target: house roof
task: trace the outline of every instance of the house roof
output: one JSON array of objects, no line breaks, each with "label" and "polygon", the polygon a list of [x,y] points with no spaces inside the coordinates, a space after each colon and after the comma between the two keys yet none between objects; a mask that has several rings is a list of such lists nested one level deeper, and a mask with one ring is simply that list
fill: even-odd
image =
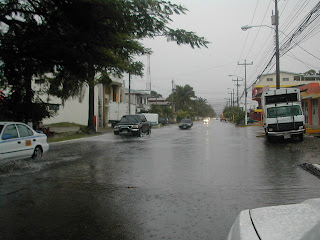
[{"label": "house roof", "polygon": [[313,93],[301,92],[302,99],[316,99],[320,98],[320,93]]},{"label": "house roof", "polygon": [[[130,94],[143,95],[149,95],[149,92],[149,90],[138,90],[130,89]],[[129,93],[129,89],[127,88],[123,89],[125,90],[125,94],[128,94]],[[148,91],[147,93],[146,91],[147,91]]]},{"label": "house roof", "polygon": [[[297,75],[305,75],[301,73],[297,73],[286,71],[280,71],[280,75],[281,73],[285,73]],[[259,77],[263,76],[267,76],[276,74],[276,72],[272,72],[272,73],[263,74]]]}]

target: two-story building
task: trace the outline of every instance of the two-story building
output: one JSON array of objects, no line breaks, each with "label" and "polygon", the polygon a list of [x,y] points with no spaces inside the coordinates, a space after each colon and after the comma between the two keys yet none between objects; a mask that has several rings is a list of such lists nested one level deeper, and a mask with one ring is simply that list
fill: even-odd
[{"label": "two-story building", "polygon": [[[260,76],[256,83],[252,88],[252,100],[258,101],[258,108],[252,111],[251,116],[254,120],[258,121],[262,121],[262,116],[261,97],[262,93],[269,90],[276,89],[276,73],[265,74]],[[318,82],[320,83],[320,76],[318,75],[307,76],[307,75],[297,73],[282,71],[280,73],[280,88],[284,88],[297,87],[311,83]]]},{"label": "two-story building", "polygon": [[[112,126],[116,122],[120,120],[123,115],[129,114],[128,93],[124,86],[124,80],[115,78],[108,84],[97,84],[94,89],[95,94],[94,103],[94,108],[95,124],[100,127],[107,126]],[[42,95],[41,99],[51,107],[58,111],[55,116],[48,119],[44,119],[43,124],[49,124],[61,122],[71,122],[83,125],[87,125],[88,121],[89,101],[89,88],[84,86],[81,96],[76,98],[71,98],[64,102],[60,99],[49,95]],[[148,93],[141,91],[131,90],[131,114],[149,111],[150,107],[147,100]],[[41,84],[37,83],[34,83],[36,88],[41,88]]]},{"label": "two-story building", "polygon": [[[150,96],[150,91],[148,90],[136,90],[130,89],[130,99],[131,109],[130,113],[132,114],[139,113],[148,112],[150,109],[150,105],[148,101],[148,97]],[[128,105],[129,101],[129,89],[126,88],[125,90],[126,100],[125,100]]]},{"label": "two-story building", "polygon": [[307,126],[309,125],[311,126],[320,127],[320,120],[319,122],[320,116],[320,83],[311,83],[304,85],[299,87],[299,88],[301,92],[302,102],[302,106],[305,118],[305,122]]}]

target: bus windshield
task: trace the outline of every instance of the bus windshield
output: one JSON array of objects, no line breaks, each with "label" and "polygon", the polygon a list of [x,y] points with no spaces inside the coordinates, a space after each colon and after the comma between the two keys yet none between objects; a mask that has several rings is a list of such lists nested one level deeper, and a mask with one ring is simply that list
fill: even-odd
[{"label": "bus windshield", "polygon": [[270,118],[284,117],[293,116],[302,115],[301,109],[299,105],[292,105],[294,106],[290,106],[272,107],[267,109],[267,117]]}]

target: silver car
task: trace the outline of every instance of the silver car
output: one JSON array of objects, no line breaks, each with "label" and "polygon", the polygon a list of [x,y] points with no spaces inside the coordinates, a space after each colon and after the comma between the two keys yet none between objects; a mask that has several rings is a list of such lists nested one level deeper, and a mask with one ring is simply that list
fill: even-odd
[{"label": "silver car", "polygon": [[0,161],[5,160],[12,160],[32,158],[37,160],[41,158],[43,154],[49,150],[49,146],[47,142],[47,137],[45,134],[37,132],[24,123],[18,122],[0,122]]},{"label": "silver car", "polygon": [[260,208],[241,211],[231,228],[227,240],[286,240],[284,239],[293,240],[320,240],[320,198],[318,199],[313,199],[307,200],[299,204],[284,205]]}]

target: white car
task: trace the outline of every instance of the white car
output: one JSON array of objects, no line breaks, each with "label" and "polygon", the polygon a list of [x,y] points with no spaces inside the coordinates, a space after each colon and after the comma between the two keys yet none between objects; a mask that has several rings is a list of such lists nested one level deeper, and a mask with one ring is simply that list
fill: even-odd
[{"label": "white car", "polygon": [[36,160],[41,159],[42,155],[49,150],[49,146],[47,142],[47,137],[44,133],[39,133],[32,129],[27,125],[23,123],[17,122],[0,122],[0,161],[5,160],[12,160],[32,158]]},{"label": "white car", "polygon": [[287,240],[316,240],[320,239],[320,198],[316,199],[310,199],[298,204],[285,205],[266,207],[241,211],[230,230],[227,240]]}]

